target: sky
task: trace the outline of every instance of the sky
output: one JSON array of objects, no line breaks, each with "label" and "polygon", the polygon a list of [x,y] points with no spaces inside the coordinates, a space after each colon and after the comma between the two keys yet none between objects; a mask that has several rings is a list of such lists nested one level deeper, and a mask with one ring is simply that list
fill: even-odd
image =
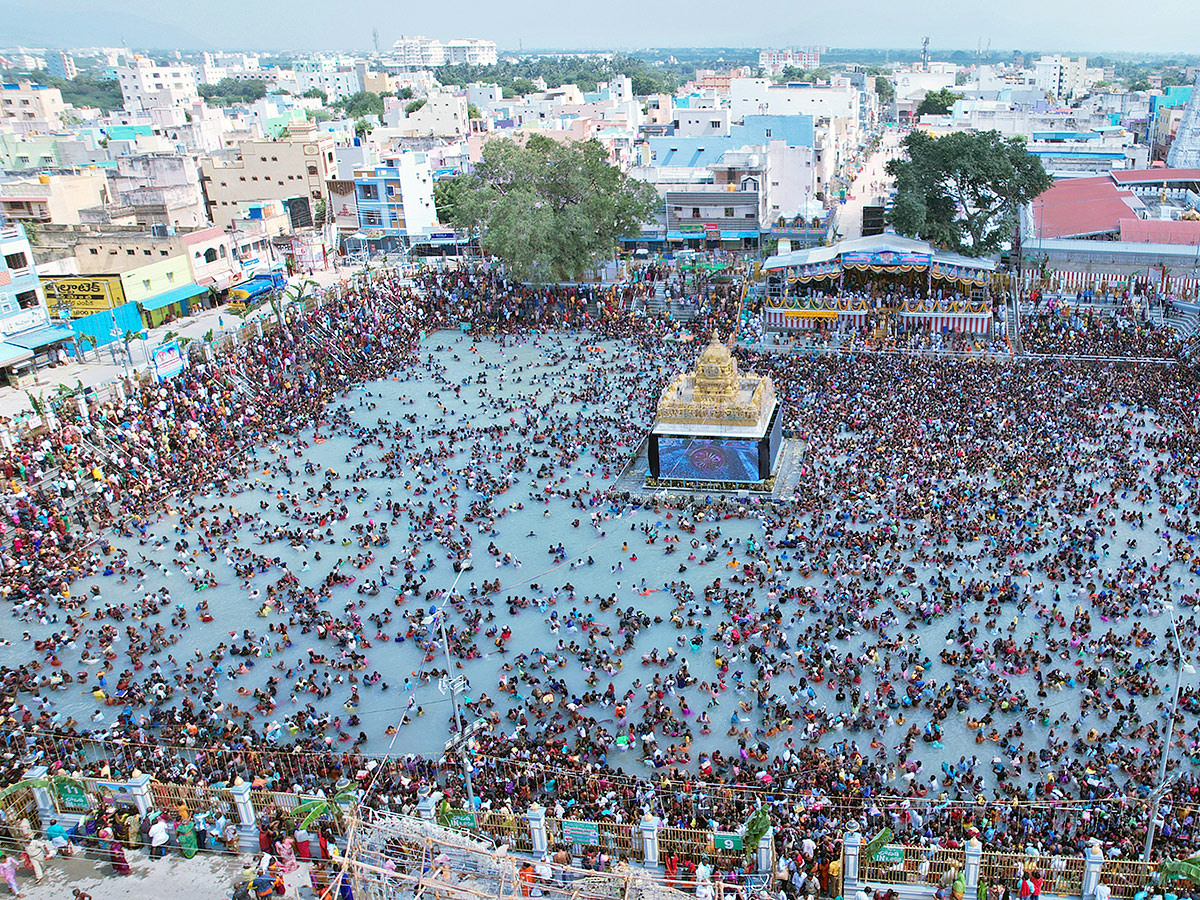
[{"label": "sky", "polygon": [[446,40],[469,37],[495,40],[502,50],[539,48],[625,50],[652,47],[771,47],[819,45],[839,47],[917,48],[927,34],[934,49],[972,49],[990,43],[993,50],[1181,53],[1198,51],[1200,4],[1194,0],[1162,0],[1147,7],[1116,0],[838,0],[778,0],[747,5],[721,0],[652,3],[645,0],[606,0],[600,4],[559,0],[452,0],[448,3],[401,0],[342,2],[307,0],[0,0],[0,45],[63,47],[100,45],[158,49],[369,50],[375,27],[385,48],[404,33]]}]

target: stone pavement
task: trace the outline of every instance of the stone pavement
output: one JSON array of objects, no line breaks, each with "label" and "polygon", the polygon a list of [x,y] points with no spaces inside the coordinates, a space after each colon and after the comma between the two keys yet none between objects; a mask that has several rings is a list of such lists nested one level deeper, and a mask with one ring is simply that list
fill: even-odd
[{"label": "stone pavement", "polygon": [[[133,873],[128,876],[116,876],[109,865],[83,856],[78,849],[72,858],[57,857],[46,862],[43,883],[37,884],[27,869],[17,874],[22,897],[28,900],[72,900],[73,890],[77,888],[91,895],[94,900],[217,900],[231,897],[233,884],[245,864],[256,861],[257,856],[200,853],[190,860],[181,857],[174,847],[165,859],[150,861],[145,850],[125,851]],[[296,871],[285,876],[287,887],[285,897],[302,900],[316,900],[309,883],[307,865],[302,862]],[[10,896],[6,886],[0,880],[0,897]]]},{"label": "stone pavement", "polygon": [[[27,389],[36,396],[53,397],[57,385],[74,387],[81,381],[85,387],[100,385],[147,367],[146,354],[160,343],[168,332],[193,339],[202,338],[210,329],[216,337],[224,331],[233,331],[242,326],[243,321],[223,305],[217,309],[203,310],[194,315],[149,330],[146,342],[135,340],[129,346],[129,360],[123,361],[124,347],[120,340],[99,348],[100,361],[97,362],[96,351],[84,346],[84,360],[72,359],[68,364],[40,370],[37,384]],[[11,417],[31,409],[26,390],[0,385],[0,415]],[[317,271],[311,276],[295,276],[289,279],[289,287],[310,279],[324,289],[348,278],[358,270],[343,268],[338,271]],[[263,304],[247,317],[247,321],[274,314],[269,304]]]}]

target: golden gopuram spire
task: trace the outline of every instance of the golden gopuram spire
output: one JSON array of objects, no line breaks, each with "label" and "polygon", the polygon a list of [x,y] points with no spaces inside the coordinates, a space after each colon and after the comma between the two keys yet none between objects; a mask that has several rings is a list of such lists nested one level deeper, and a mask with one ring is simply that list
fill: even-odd
[{"label": "golden gopuram spire", "polygon": [[693,372],[677,375],[664,392],[658,404],[656,420],[661,423],[747,425],[757,424],[773,409],[774,387],[771,379],[749,373],[740,376],[736,360],[714,330],[709,343],[700,354]]}]

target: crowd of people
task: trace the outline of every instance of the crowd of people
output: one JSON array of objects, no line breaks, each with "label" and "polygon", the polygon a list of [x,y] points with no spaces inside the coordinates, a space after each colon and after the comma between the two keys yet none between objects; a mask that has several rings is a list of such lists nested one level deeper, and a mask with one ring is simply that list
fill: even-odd
[{"label": "crowd of people", "polygon": [[[1193,655],[1200,632],[1190,616],[1177,618],[1181,648],[1171,646],[1168,604],[1200,609],[1195,546],[1200,461],[1192,409],[1200,384],[1192,366],[870,354],[813,357],[745,347],[740,365],[774,378],[788,433],[805,446],[800,485],[778,504],[715,496],[616,493],[611,487],[652,418],[661,386],[694,355],[669,319],[630,315],[619,296],[583,287],[525,288],[482,270],[425,274],[415,286],[383,274],[348,282],[313,310],[164,383],[125,383],[124,394],[14,443],[0,461],[7,478],[0,587],[16,620],[1,672],[5,783],[15,783],[34,760],[56,772],[122,779],[135,770],[203,792],[236,784],[329,796],[350,786],[367,806],[411,813],[431,789],[465,802],[458,765],[403,750],[422,708],[416,689],[468,672],[467,713],[489,722],[470,754],[480,810],[518,812],[537,801],[560,817],[636,824],[646,813],[683,828],[735,827],[761,805],[769,806],[780,853],[825,887],[848,823],[948,848],[977,836],[988,848],[1077,855],[1095,838],[1110,856],[1137,856],[1162,753],[1173,752],[1160,841],[1163,854],[1195,847],[1200,693],[1188,685],[1173,723],[1167,713],[1178,654]],[[181,634],[224,613],[207,591],[232,580],[265,622],[188,656],[175,648]],[[550,563],[531,578],[505,529],[528,506],[547,517]],[[437,410],[422,419],[373,387],[404,374]],[[298,851],[295,821],[266,819],[266,850],[284,865]],[[317,468],[305,452],[332,437],[353,441],[348,472]],[[390,688],[404,704],[397,723],[361,721],[360,704]],[[703,327],[734,332],[741,306],[726,295],[701,309]],[[1145,351],[1147,335],[1114,337],[1102,326],[1088,333],[1116,356]],[[381,666],[383,643],[420,649],[412,675]],[[59,708],[58,698],[86,689],[96,701],[90,725]],[[482,364],[483,341],[523,360],[508,370]],[[234,501],[255,482],[276,493],[253,509]],[[384,735],[395,751],[370,749]]]}]

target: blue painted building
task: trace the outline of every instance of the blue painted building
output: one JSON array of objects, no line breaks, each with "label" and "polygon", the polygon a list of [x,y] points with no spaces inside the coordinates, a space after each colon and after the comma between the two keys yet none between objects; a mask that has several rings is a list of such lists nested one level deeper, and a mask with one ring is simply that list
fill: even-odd
[{"label": "blue painted building", "polygon": [[438,224],[433,192],[433,176],[425,153],[407,151],[384,159],[376,166],[356,170],[354,176],[359,232],[381,250],[398,248],[430,234]]},{"label": "blue painted building", "polygon": [[43,290],[35,268],[32,251],[23,227],[19,224],[0,221],[0,366],[11,383],[19,383],[23,373],[32,371],[37,364],[49,364],[56,356],[59,346],[74,339],[74,334],[69,327],[53,324],[46,306]]}]

